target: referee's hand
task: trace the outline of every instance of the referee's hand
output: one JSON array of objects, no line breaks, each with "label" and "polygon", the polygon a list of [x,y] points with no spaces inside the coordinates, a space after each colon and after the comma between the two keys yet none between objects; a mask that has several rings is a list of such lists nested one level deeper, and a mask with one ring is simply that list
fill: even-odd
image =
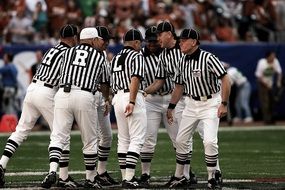
[{"label": "referee's hand", "polygon": [[221,118],[227,115],[227,106],[226,106],[222,104],[221,104],[218,109],[218,117]]},{"label": "referee's hand", "polygon": [[104,110],[104,116],[107,116],[111,110],[111,106],[109,101],[105,101]]},{"label": "referee's hand", "polygon": [[172,114],[173,110],[174,109],[168,109],[167,112],[167,117],[169,125],[172,125],[173,123],[173,112]]},{"label": "referee's hand", "polygon": [[126,107],[125,112],[124,112],[126,117],[130,116],[133,112],[134,108],[135,105],[131,103],[129,103]]}]

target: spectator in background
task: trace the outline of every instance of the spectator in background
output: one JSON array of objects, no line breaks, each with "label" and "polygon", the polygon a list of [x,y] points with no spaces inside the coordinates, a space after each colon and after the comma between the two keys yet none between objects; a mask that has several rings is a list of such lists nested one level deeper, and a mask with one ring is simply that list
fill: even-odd
[{"label": "spectator in background", "polygon": [[258,62],[257,67],[255,73],[255,77],[256,75],[257,79],[259,94],[260,101],[263,117],[265,124],[274,124],[275,122],[273,116],[273,112],[274,100],[273,93],[274,79],[277,74],[276,81],[276,86],[281,89],[282,83],[282,72],[280,64],[276,56],[274,51],[270,51],[266,53],[265,58],[261,58]]},{"label": "spectator in background", "polygon": [[17,91],[17,84],[18,86],[17,80],[17,76],[18,72],[16,67],[15,66],[12,62],[13,58],[13,55],[9,53],[5,53],[3,57],[4,59],[4,66],[0,68],[0,74],[2,77],[2,82],[4,90],[3,95],[3,99],[2,104],[4,113],[9,114],[13,114],[17,115],[17,110],[15,110],[15,108],[14,104]]},{"label": "spectator in background", "polygon": [[67,0],[67,6],[66,11],[67,23],[69,24],[73,24],[77,26],[81,26],[83,21],[83,17],[82,12],[80,8],[76,2],[75,0]]},{"label": "spectator in background", "polygon": [[48,17],[49,22],[48,23],[49,29],[48,27],[49,35],[49,36],[58,37],[58,31],[60,31],[61,27],[65,25],[66,23],[67,18],[66,15],[66,6],[65,1],[51,0],[46,0]]},{"label": "spectator in background", "polygon": [[9,32],[7,33],[11,35],[11,43],[14,44],[27,44],[31,42],[33,38],[34,28],[32,27],[33,21],[25,15],[25,9],[19,7],[18,6],[16,15],[13,17],[9,23],[7,30]]},{"label": "spectator in background", "polygon": [[35,8],[32,14],[33,22],[33,26],[35,30],[34,39],[35,42],[38,42],[47,41],[47,35],[48,37],[47,29],[48,19],[47,12],[41,7],[43,6],[41,2],[39,1],[38,1],[35,6]]},{"label": "spectator in background", "polygon": [[235,105],[234,103],[235,108],[235,112],[236,114],[233,120],[234,123],[239,123],[243,121],[245,123],[249,123],[253,121],[252,115],[249,104],[251,92],[251,86],[248,80],[247,79],[237,68],[230,66],[230,64],[223,62],[224,67],[225,67],[230,78],[231,84],[236,86],[236,90]]}]

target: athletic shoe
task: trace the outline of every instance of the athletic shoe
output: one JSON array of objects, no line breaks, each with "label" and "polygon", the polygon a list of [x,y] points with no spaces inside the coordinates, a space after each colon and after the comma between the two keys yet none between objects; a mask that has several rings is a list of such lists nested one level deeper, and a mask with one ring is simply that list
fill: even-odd
[{"label": "athletic shoe", "polygon": [[244,119],[244,123],[252,123],[253,122],[253,118],[251,117],[247,117]]},{"label": "athletic shoe", "polygon": [[149,175],[145,173],[143,174],[142,174],[139,181],[139,185],[143,188],[149,188],[150,184],[149,185],[150,181],[150,175]]},{"label": "athletic shoe", "polygon": [[131,189],[141,188],[140,187],[140,186],[137,179],[134,177],[129,181],[125,180],[122,181],[122,188]]},{"label": "athletic shoe", "polygon": [[91,180],[87,180],[86,178],[84,185],[84,189],[90,189],[88,188],[92,189],[90,188],[95,189],[102,189],[102,187],[95,179],[93,183]]},{"label": "athletic shoe", "polygon": [[57,187],[68,188],[76,188],[81,186],[83,185],[78,184],[80,183],[75,182],[73,178],[71,176],[67,176],[69,177],[65,180],[61,180],[63,179],[59,178],[57,183]]},{"label": "athletic shoe", "polygon": [[56,172],[52,172],[48,173],[44,179],[41,184],[41,187],[45,188],[49,188],[53,185],[51,184],[55,184],[56,182]]},{"label": "athletic shoe", "polygon": [[215,178],[210,178],[212,179],[208,180],[208,189],[214,189],[218,188],[218,184]]},{"label": "athletic shoe", "polygon": [[190,175],[190,177],[188,181],[189,184],[197,184],[198,182],[197,178],[194,173],[193,173],[191,169],[190,170],[189,177]]},{"label": "athletic shoe", "polygon": [[221,186],[223,182],[222,175],[221,171],[217,170],[215,172],[215,180],[216,180],[218,185]]},{"label": "athletic shoe", "polygon": [[0,188],[3,188],[5,183],[5,170],[2,166],[1,164],[0,167]]},{"label": "athletic shoe", "polygon": [[183,176],[182,178],[177,178],[179,177],[172,176],[171,178],[165,186],[171,189],[182,188],[187,187],[189,184],[187,179]]},{"label": "athletic shoe", "polygon": [[114,180],[107,172],[107,171],[103,173],[99,175],[99,173],[95,178],[98,183],[100,183],[100,185],[105,186],[116,185],[120,184]]}]

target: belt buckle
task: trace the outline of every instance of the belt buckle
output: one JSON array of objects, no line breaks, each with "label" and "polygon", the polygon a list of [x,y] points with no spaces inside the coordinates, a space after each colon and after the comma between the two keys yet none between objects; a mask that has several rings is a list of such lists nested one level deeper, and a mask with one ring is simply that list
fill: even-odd
[{"label": "belt buckle", "polygon": [[200,99],[202,101],[207,101],[208,97],[207,99],[207,96],[201,96]]}]

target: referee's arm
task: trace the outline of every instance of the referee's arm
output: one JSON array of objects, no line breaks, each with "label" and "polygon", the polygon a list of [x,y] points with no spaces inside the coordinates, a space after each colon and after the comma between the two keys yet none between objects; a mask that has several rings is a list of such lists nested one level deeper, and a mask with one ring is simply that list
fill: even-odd
[{"label": "referee's arm", "polygon": [[[221,93],[222,103],[218,109],[218,116],[219,118],[223,117],[227,115],[227,105],[229,98],[231,86],[230,80],[228,74],[225,74],[221,79]],[[224,101],[225,103],[225,104],[223,103]]]},{"label": "referee's arm", "polygon": [[155,81],[144,90],[147,94],[152,94],[156,92],[160,89],[161,89],[165,82],[165,79],[155,79]]},{"label": "referee's arm", "polygon": [[179,101],[183,94],[184,90],[184,85],[178,84],[176,82],[175,86],[174,90],[173,90],[170,102],[168,107],[167,114],[167,115],[168,122],[171,126],[173,122],[173,116],[172,112],[174,108],[175,109],[177,102]]}]

